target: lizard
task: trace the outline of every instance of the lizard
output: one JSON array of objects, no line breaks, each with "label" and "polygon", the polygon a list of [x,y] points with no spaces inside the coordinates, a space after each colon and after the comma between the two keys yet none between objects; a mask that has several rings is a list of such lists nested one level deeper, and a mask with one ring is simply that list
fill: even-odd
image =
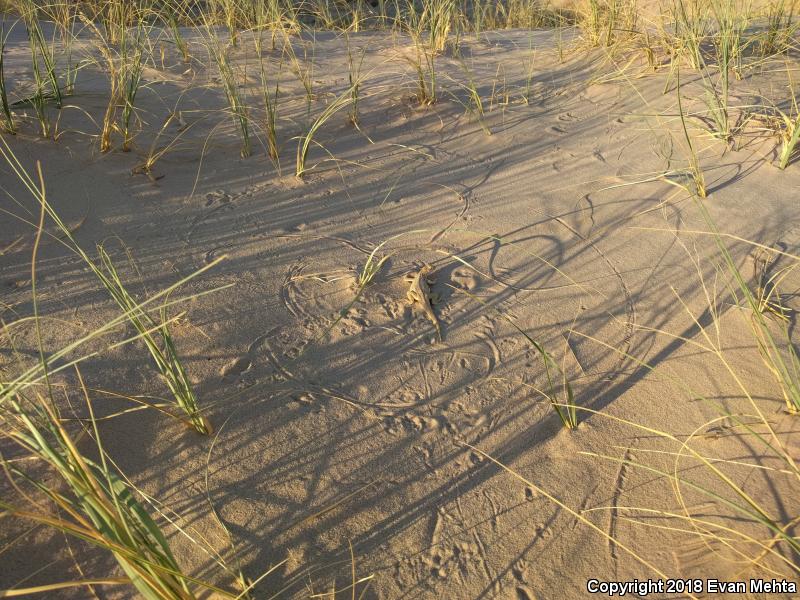
[{"label": "lizard", "polygon": [[415,273],[409,273],[405,279],[411,283],[411,285],[407,293],[407,298],[410,304],[419,303],[424,313],[434,326],[436,330],[438,340],[442,342],[441,325],[432,307],[436,297],[431,291],[429,284],[433,282],[428,280],[428,276],[432,269],[430,265],[425,264]]}]

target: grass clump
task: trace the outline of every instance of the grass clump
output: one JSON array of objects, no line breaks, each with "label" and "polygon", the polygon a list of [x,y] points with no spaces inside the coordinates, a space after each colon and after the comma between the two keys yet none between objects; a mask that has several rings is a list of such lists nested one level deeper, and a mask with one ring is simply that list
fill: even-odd
[{"label": "grass clump", "polygon": [[306,166],[309,151],[312,144],[321,145],[314,140],[316,135],[322,126],[336,113],[352,103],[352,89],[348,89],[331,102],[309,127],[305,134],[299,137],[296,158],[296,167],[295,174],[297,178],[302,178],[309,169]]},{"label": "grass clump", "polygon": [[284,38],[283,51],[284,55],[288,55],[290,68],[293,73],[300,82],[305,92],[306,108],[306,117],[310,119],[312,103],[315,97],[314,88],[314,68],[315,64],[314,45],[312,40],[312,49],[310,58],[306,44],[301,41],[303,56],[302,61],[296,51],[288,34],[288,32],[284,31]]},{"label": "grass clump", "polygon": [[147,34],[143,32],[142,28],[137,28],[135,37],[125,36],[121,48],[121,53],[124,58],[121,80],[121,94],[122,106],[120,128],[123,139],[122,151],[129,152],[132,139],[132,119],[135,114],[135,100],[141,84],[145,58],[145,41]]},{"label": "grass clump", "polygon": [[249,111],[239,86],[239,78],[228,56],[228,50],[222,43],[210,23],[206,23],[206,27],[209,51],[217,67],[228,104],[228,110],[238,131],[241,142],[240,156],[244,158],[250,156],[252,152]]},{"label": "grass clump", "polygon": [[674,24],[672,34],[662,33],[663,37],[670,39],[672,44],[671,55],[688,58],[689,65],[694,69],[699,69],[703,65],[702,52],[702,46],[707,36],[708,10],[704,3],[689,2],[688,7],[684,0],[676,0],[671,9],[671,18]]},{"label": "grass clump", "polygon": [[351,94],[351,101],[349,119],[354,126],[358,127],[359,121],[359,103],[362,78],[361,71],[367,48],[363,47],[356,59],[353,55],[349,35],[345,34],[348,58],[348,75]]},{"label": "grass clump", "polygon": [[271,85],[267,72],[266,61],[263,53],[262,34],[259,30],[254,36],[255,49],[258,60],[262,95],[265,112],[265,126],[268,156],[279,167],[279,147],[277,131],[278,113],[278,102],[280,91],[280,66],[274,78],[274,91],[270,91]]},{"label": "grass clump", "polygon": [[57,475],[63,485],[59,486],[47,479],[28,474],[10,461],[2,461],[8,477],[26,482],[59,509],[53,513],[45,511],[41,503],[28,497],[25,508],[0,498],[0,506],[6,513],[38,524],[47,526],[111,552],[128,578],[93,581],[90,585],[79,581],[32,590],[14,589],[13,594],[35,591],[52,591],[61,587],[131,583],[146,600],[162,600],[166,598],[192,598],[185,576],[173,555],[162,531],[135,496],[132,490],[110,467],[101,444],[95,420],[93,433],[100,459],[99,464],[83,456],[77,448],[77,444],[64,427],[56,409],[50,399],[37,394],[31,401],[20,390],[5,399],[0,412],[4,437],[12,441],[28,455]]},{"label": "grass clump", "polygon": [[40,130],[42,137],[49,137],[51,130],[51,124],[46,105],[51,101],[60,109],[63,101],[61,90],[56,73],[55,60],[52,49],[45,40],[39,20],[39,7],[31,0],[21,0],[17,6],[27,31],[31,55],[31,61],[35,88],[31,96],[16,103],[16,105],[29,105],[33,107],[40,125]]},{"label": "grass clump", "polygon": [[531,54],[525,73],[525,84],[522,95],[523,100],[526,105],[531,105],[533,80],[535,75],[536,55],[535,51],[532,47],[532,43],[530,43],[531,48],[530,49]]},{"label": "grass clump", "polygon": [[781,148],[779,158],[779,169],[785,169],[789,164],[796,151],[797,144],[800,139],[800,113],[795,105],[795,116],[791,117],[785,113],[779,112],[783,123],[783,127],[781,133]]},{"label": "grass clump", "polygon": [[790,70],[788,84],[791,95],[789,107],[785,110],[776,109],[779,116],[778,130],[781,142],[781,148],[779,154],[779,168],[783,170],[787,167],[794,156],[800,136],[800,108],[798,105]]},{"label": "grass clump", "polygon": [[462,62],[461,67],[467,79],[466,84],[460,84],[468,94],[468,100],[464,103],[466,111],[474,115],[486,135],[491,135],[491,131],[485,121],[485,111],[483,101],[474,80],[473,74],[466,65]]},{"label": "grass clump", "polygon": [[[38,308],[36,281],[37,255],[46,215],[51,210],[44,199],[44,186],[42,182],[40,218],[34,244],[31,271],[34,325],[39,353],[39,365],[11,382],[0,382],[0,435],[20,449],[28,460],[23,461],[0,458],[5,473],[20,498],[16,502],[0,497],[0,506],[6,514],[47,526],[111,552],[128,578],[65,582],[26,590],[17,589],[0,593],[6,595],[51,591],[68,587],[131,583],[146,600],[181,599],[194,597],[162,531],[136,498],[131,488],[110,466],[101,442],[91,403],[80,373],[76,366],[77,378],[85,397],[92,427],[88,432],[95,440],[99,462],[91,460],[79,452],[77,442],[67,431],[54,401],[50,367],[44,353]],[[61,485],[42,475],[40,470],[24,471],[19,465],[29,465],[31,459],[56,475]],[[40,500],[42,496],[57,508],[55,512],[48,511]],[[40,379],[44,379],[44,386],[38,385]]]},{"label": "grass clump", "polygon": [[446,47],[456,19],[457,5],[456,0],[423,0],[423,9],[419,20],[418,33],[423,29],[427,29],[428,33],[428,41],[430,48],[433,52],[442,52]]},{"label": "grass clump", "polygon": [[4,54],[7,37],[5,30],[4,24],[0,24],[0,110],[2,110],[3,121],[1,126],[3,131],[10,134],[16,133],[16,127],[9,103],[4,68]]},{"label": "grass clump", "polygon": [[169,30],[173,41],[181,56],[184,63],[189,63],[191,59],[188,43],[183,36],[180,30],[179,19],[179,14],[172,2],[167,2],[164,8],[164,14],[160,16]]},{"label": "grass clump", "polygon": [[416,101],[422,106],[427,106],[437,103],[437,92],[436,69],[435,65],[436,53],[430,45],[417,33],[412,33],[412,39],[414,47],[414,53],[410,56],[405,57],[415,71],[417,88],[416,97]]},{"label": "grass clump", "polygon": [[[798,257],[788,256],[794,263],[782,271],[770,276],[770,266],[772,259],[768,256],[770,252],[763,249],[754,256],[754,278],[755,290],[751,288],[732,256],[705,207],[701,205],[700,210],[709,227],[730,279],[729,289],[732,297],[750,313],[750,326],[760,354],[766,368],[774,377],[780,389],[788,412],[800,415],[800,357],[793,343],[787,309],[783,307],[778,289],[778,285],[790,271],[795,269],[800,261]],[[773,333],[773,324],[779,329],[779,334]]]},{"label": "grass clump", "polygon": [[109,80],[109,94],[102,121],[99,146],[101,152],[109,152],[112,148],[112,134],[117,131],[122,137],[122,150],[126,152],[130,150],[133,136],[133,119],[135,115],[135,101],[143,81],[142,76],[149,54],[149,38],[150,28],[140,24],[131,32],[123,20],[110,19],[108,23],[118,23],[118,30],[112,31],[100,27],[81,12],[81,18],[87,28],[95,33],[97,46]]},{"label": "grass clump", "polygon": [[[136,302],[125,287],[109,255],[102,246],[98,246],[100,265],[96,264],[81,248],[74,239],[69,229],[49,205],[42,175],[38,186],[22,166],[7,144],[0,138],[3,143],[0,147],[0,153],[31,194],[40,204],[57,226],[68,247],[77,254],[95,275],[121,309],[126,319],[135,329],[147,347],[160,374],[173,394],[174,401],[185,416],[186,423],[203,435],[211,435],[213,428],[198,407],[196,398],[169,330],[166,312],[168,304],[165,300],[160,310],[160,321],[156,320],[141,304]],[[219,259],[210,264],[216,264]]]},{"label": "grass clump", "polygon": [[109,255],[103,247],[99,246],[100,267],[97,273],[103,285],[124,312],[146,346],[162,378],[169,388],[177,406],[185,416],[189,425],[200,434],[209,435],[214,431],[210,422],[199,409],[196,397],[176,348],[169,328],[166,307],[160,310],[160,320],[157,320],[139,306],[124,286],[120,276]]},{"label": "grass clump", "polygon": [[769,56],[787,52],[793,45],[793,38],[797,31],[798,25],[796,21],[797,0],[776,0],[768,3],[767,14],[767,26],[759,41],[759,47],[762,56]]},{"label": "grass clump", "polygon": [[704,173],[700,164],[699,158],[687,126],[686,120],[681,97],[680,72],[679,69],[676,76],[677,86],[677,99],[679,115],[682,129],[687,148],[688,162],[688,167],[689,173],[694,184],[694,191],[698,197],[703,198],[707,197],[707,192]]},{"label": "grass clump", "polygon": [[638,12],[635,0],[589,0],[585,4],[585,8],[579,12],[579,25],[587,42],[591,46],[601,46],[610,47],[622,40],[630,37],[636,30]]}]

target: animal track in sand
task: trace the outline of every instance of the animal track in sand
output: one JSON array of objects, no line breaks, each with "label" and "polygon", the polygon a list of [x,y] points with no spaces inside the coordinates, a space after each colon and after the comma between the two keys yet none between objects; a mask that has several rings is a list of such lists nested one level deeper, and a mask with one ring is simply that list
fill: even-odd
[{"label": "animal track in sand", "polygon": [[452,283],[457,286],[468,291],[473,291],[478,287],[480,282],[476,274],[472,271],[468,269],[458,269],[453,272],[451,279]]},{"label": "animal track in sand", "polygon": [[368,311],[363,308],[354,308],[348,310],[345,316],[339,322],[337,329],[340,334],[346,336],[352,336],[361,333],[371,325],[370,321],[367,317]]},{"label": "animal track in sand", "polygon": [[527,583],[526,574],[528,566],[527,562],[522,556],[512,565],[512,574],[515,579],[520,583]]},{"label": "animal track in sand", "polygon": [[280,291],[282,301],[284,305],[291,314],[298,318],[306,318],[312,315],[303,307],[308,302],[308,297],[300,288],[297,283],[302,277],[302,272],[306,265],[301,261],[290,266],[284,277],[283,284]]},{"label": "animal track in sand", "polygon": [[[299,338],[285,331],[274,328],[267,333],[255,338],[243,355],[233,359],[220,370],[220,375],[227,380],[235,380],[251,370],[259,357],[263,357],[271,368],[273,372],[273,377],[285,380],[293,379],[293,375],[281,364],[270,346],[269,341],[272,337],[277,337],[281,348],[283,348],[282,356],[293,358],[300,354],[308,342],[308,337],[304,335]],[[297,328],[293,328],[292,333],[297,333]],[[306,326],[302,332],[306,334]]]},{"label": "animal track in sand", "polygon": [[231,202],[234,198],[230,193],[224,190],[218,190],[213,192],[207,193],[205,196],[205,206],[208,207],[212,206],[215,203],[223,204],[227,204]]},{"label": "animal track in sand", "polygon": [[585,239],[590,237],[595,224],[595,211],[594,204],[589,194],[584,194],[573,206],[569,213],[563,217],[570,225],[576,234],[581,238]]},{"label": "animal track in sand", "polygon": [[485,377],[490,375],[501,361],[501,355],[498,347],[494,340],[494,330],[490,327],[484,327],[484,330],[474,333],[474,336],[490,349],[491,357]]},{"label": "animal track in sand", "polygon": [[196,230],[219,212],[233,210],[235,207],[235,201],[243,194],[232,194],[224,190],[220,190],[206,194],[205,206],[209,210],[197,215],[191,222],[186,232],[182,237],[185,242],[189,243]]},{"label": "animal track in sand", "polygon": [[238,377],[243,373],[250,369],[252,365],[252,360],[248,355],[234,360],[223,368],[220,373],[223,378],[232,379]]},{"label": "animal track in sand", "polygon": [[258,337],[249,345],[248,349],[244,355],[233,360],[221,369],[220,375],[224,378],[229,379],[236,379],[251,368],[257,351],[262,342],[266,339],[266,334]]},{"label": "animal track in sand", "polygon": [[206,264],[210,264],[219,257],[220,251],[232,246],[229,244],[227,245],[221,246],[213,248],[205,253],[204,260]]},{"label": "animal track in sand", "polygon": [[531,590],[527,586],[521,585],[516,587],[517,600],[537,600],[535,596]]},{"label": "animal track in sand", "polygon": [[436,432],[442,432],[453,435],[457,433],[456,427],[443,415],[437,415],[428,417],[419,415],[413,412],[406,412],[401,415],[389,414],[384,414],[383,419],[383,426],[385,431],[393,435],[398,435],[401,431],[418,434]]},{"label": "animal track in sand", "polygon": [[481,556],[481,550],[476,542],[460,540],[446,545],[434,547],[425,555],[421,559],[421,566],[428,571],[429,575],[440,580],[448,579],[453,575],[458,583],[463,584],[468,576],[484,571],[484,560]]},{"label": "animal track in sand", "polygon": [[382,294],[379,294],[375,296],[378,303],[379,303],[386,315],[388,317],[393,320],[397,320],[402,317],[407,307],[404,303],[392,298],[388,298]]},{"label": "animal track in sand", "polygon": [[386,406],[395,406],[399,408],[407,408],[419,404],[422,400],[422,395],[416,391],[407,386],[404,386],[396,390],[387,397]]}]

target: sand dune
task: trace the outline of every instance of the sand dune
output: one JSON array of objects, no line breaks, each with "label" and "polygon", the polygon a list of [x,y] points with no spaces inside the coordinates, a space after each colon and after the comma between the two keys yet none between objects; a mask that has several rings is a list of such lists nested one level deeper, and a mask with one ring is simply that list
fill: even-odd
[{"label": "sand dune", "polygon": [[[53,116],[53,139],[39,139],[32,107],[18,108],[19,134],[2,138],[31,174],[40,162],[49,201],[90,256],[103,243],[133,294],[142,299],[224,256],[224,260],[184,287],[186,294],[230,286],[170,310],[187,313],[171,327],[191,382],[216,431],[206,438],[153,410],[136,410],[98,423],[104,449],[137,488],[175,513],[202,544],[165,525],[170,545],[184,570],[228,586],[207,548],[230,558],[252,579],[281,562],[258,586],[256,597],[329,595],[349,599],[353,564],[365,598],[583,598],[589,579],[621,581],[656,577],[742,579],[796,576],[797,554],[759,556],[775,534],[718,499],[744,504],[708,465],[716,465],[764,510],[796,536],[796,472],[763,440],[772,439],[754,411],[757,406],[788,457],[797,459],[797,426],[758,350],[750,319],[700,207],[705,209],[750,285],[759,267],[756,243],[778,251],[773,270],[796,264],[800,225],[797,209],[798,165],[778,170],[776,139],[749,107],[786,94],[786,78],[798,65],[793,54],[759,62],[730,85],[732,142],[710,136],[703,75],[686,67],[678,80],[665,62],[652,69],[644,52],[587,48],[575,30],[511,30],[468,33],[435,58],[437,102],[419,106],[414,40],[400,32],[307,32],[264,44],[270,81],[279,81],[279,166],[269,160],[258,60],[247,32],[229,54],[239,90],[251,108],[252,156],[240,158],[242,145],[202,31],[182,29],[193,58],[184,64],[175,46],[155,37],[137,98],[132,150],[99,152],[96,135],[106,107],[108,78],[88,30],[75,40],[74,54],[87,57],[65,106]],[[0,360],[4,379],[39,360],[31,291],[31,260],[38,216],[36,203],[4,162],[0,257],[3,321],[9,326]],[[45,356],[116,315],[118,307],[49,221],[37,253],[38,305]],[[0,522],[3,540],[25,537],[4,553],[0,587],[15,585],[40,568],[24,586],[119,574],[110,553],[7,517]],[[164,398],[169,395],[140,343],[112,349],[99,339],[81,369],[98,418],[135,406],[117,395]],[[310,146],[303,179],[295,178],[296,144],[318,114],[352,91],[349,64],[363,56],[356,128],[349,104],[326,121]],[[3,68],[14,99],[34,88],[25,29],[17,25],[7,43]],[[407,304],[405,274],[432,264],[443,342],[417,306]],[[74,370],[53,377],[64,418],[86,417]],[[549,371],[563,403],[562,377],[570,383],[580,425],[565,429],[547,398]],[[705,177],[707,199],[692,197],[689,156],[678,105],[678,93]],[[366,288],[358,284],[369,257],[387,257]],[[798,275],[789,269],[779,281],[782,293],[795,294]],[[134,588],[112,586],[99,597],[133,597]],[[553,356],[553,371],[519,328]],[[147,174],[141,166],[155,149],[166,148]],[[83,587],[45,596],[87,597]],[[308,101],[299,70],[306,69],[313,93]],[[95,456],[94,443],[84,437],[80,448]],[[770,325],[779,337],[783,320],[772,318]],[[125,325],[111,339],[135,335]]]}]

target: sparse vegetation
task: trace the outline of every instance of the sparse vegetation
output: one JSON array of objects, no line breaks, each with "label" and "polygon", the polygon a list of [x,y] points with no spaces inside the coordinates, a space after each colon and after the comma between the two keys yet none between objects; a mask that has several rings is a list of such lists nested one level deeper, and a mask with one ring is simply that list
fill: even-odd
[{"label": "sparse vegetation", "polygon": [[352,101],[353,92],[351,88],[340,95],[324,109],[321,113],[314,121],[303,135],[298,138],[298,143],[296,159],[296,169],[295,174],[297,178],[302,178],[308,170],[306,164],[310,148],[314,145],[320,145],[315,139],[316,134],[330,118],[340,110],[349,105]]},{"label": "sparse vegetation", "polygon": [[2,127],[4,131],[11,134],[15,133],[15,126],[14,121],[9,104],[4,69],[4,56],[6,41],[7,40],[4,24],[0,25],[0,108],[3,114],[3,123]]},{"label": "sparse vegetation", "polygon": [[[228,106],[228,110],[235,124],[241,140],[240,157],[245,158],[251,155],[252,149],[250,130],[250,118],[247,103],[241,91],[240,76],[231,63],[228,56],[228,49],[218,37],[211,23],[207,23],[206,28],[210,53],[217,67],[219,76],[222,83]],[[228,11],[232,10],[229,1],[224,4],[226,18],[231,18]],[[235,36],[231,41],[235,45]]]},{"label": "sparse vegetation", "polygon": [[278,104],[280,92],[280,83],[279,79],[282,65],[282,61],[274,77],[274,91],[268,74],[262,41],[262,34],[260,30],[255,36],[255,49],[258,59],[262,95],[265,113],[265,128],[267,140],[268,156],[279,167],[280,163],[277,127],[278,119]]},{"label": "sparse vegetation", "polygon": [[[677,0],[652,6],[641,0],[582,0],[561,8],[540,0],[135,0],[0,0],[0,560],[18,551],[0,575],[0,596],[78,594],[100,597],[105,586],[129,586],[144,598],[361,598],[408,595],[410,589],[438,595],[541,597],[569,595],[586,586],[549,573],[556,559],[608,552],[610,571],[687,579],[717,563],[725,576],[796,580],[800,573],[794,433],[800,408],[800,361],[796,337],[799,235],[791,192],[797,188],[800,117],[796,94],[799,0]],[[294,179],[282,169],[281,154],[296,141]],[[499,480],[504,472],[525,486],[524,495]],[[417,303],[401,281],[416,273]]]}]

